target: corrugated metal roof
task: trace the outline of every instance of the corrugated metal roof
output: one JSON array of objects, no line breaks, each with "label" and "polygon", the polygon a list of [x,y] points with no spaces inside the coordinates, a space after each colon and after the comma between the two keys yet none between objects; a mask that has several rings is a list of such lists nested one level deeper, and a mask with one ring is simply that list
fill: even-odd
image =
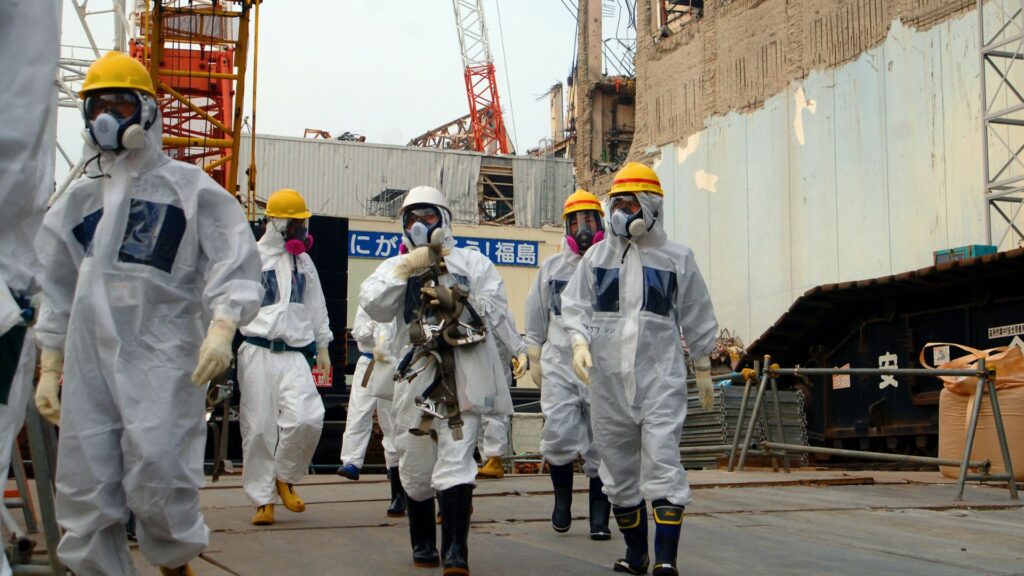
[{"label": "corrugated metal roof", "polygon": [[950,262],[897,274],[861,280],[821,285],[807,291],[748,348],[747,355],[742,362],[748,364],[766,354],[781,362],[799,362],[806,353],[810,344],[822,341],[821,334],[847,325],[840,321],[848,315],[856,315],[883,306],[891,310],[896,300],[902,301],[905,308],[933,293],[944,293],[952,297],[973,279],[982,278],[1005,289],[1008,282],[1014,291],[1024,275],[1024,248],[968,259]]},{"label": "corrugated metal roof", "polygon": [[[262,199],[278,188],[291,187],[303,193],[311,210],[319,214],[335,216],[387,215],[372,210],[381,207],[373,201],[396,195],[395,191],[406,191],[418,185],[432,185],[446,194],[456,222],[473,223],[479,222],[477,191],[481,163],[485,155],[472,152],[261,135],[256,138],[257,194]],[[573,190],[572,163],[566,159],[487,158],[488,162],[508,162],[513,169],[517,226],[537,227],[557,221],[560,211],[555,210]],[[250,151],[249,136],[244,134],[240,152],[240,166],[248,166]],[[246,179],[240,176],[241,193],[248,193]]]}]

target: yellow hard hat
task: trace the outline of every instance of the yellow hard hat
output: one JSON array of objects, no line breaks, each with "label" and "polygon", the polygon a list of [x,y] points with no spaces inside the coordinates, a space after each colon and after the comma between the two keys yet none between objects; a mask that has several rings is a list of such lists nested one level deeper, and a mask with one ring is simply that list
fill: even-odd
[{"label": "yellow hard hat", "polygon": [[618,171],[611,187],[609,194],[614,195],[628,193],[647,192],[656,194],[660,196],[665,196],[657,175],[652,169],[640,163],[630,162]]},{"label": "yellow hard hat", "polygon": [[277,190],[268,198],[265,212],[266,216],[276,218],[303,219],[307,219],[311,217],[312,213],[308,211],[304,200],[300,193],[293,189],[286,189]]},{"label": "yellow hard hat", "polygon": [[93,91],[108,89],[132,89],[144,92],[155,98],[156,94],[151,79],[149,71],[139,61],[124,53],[111,51],[107,53],[93,63],[87,71],[80,93],[83,98]]},{"label": "yellow hard hat", "polygon": [[604,216],[603,208],[597,197],[588,191],[582,189],[578,189],[567,198],[564,204],[562,217],[563,222],[569,214],[576,212],[588,210],[593,210],[599,212],[601,216]]}]

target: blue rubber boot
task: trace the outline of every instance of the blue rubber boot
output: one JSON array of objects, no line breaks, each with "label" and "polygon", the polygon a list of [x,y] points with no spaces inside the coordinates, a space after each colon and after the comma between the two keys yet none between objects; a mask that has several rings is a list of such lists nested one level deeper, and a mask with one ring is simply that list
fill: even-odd
[{"label": "blue rubber boot", "polygon": [[623,535],[627,545],[625,558],[617,560],[613,566],[613,571],[632,575],[646,574],[649,566],[648,547],[648,533],[646,503],[642,501],[638,505],[631,507],[613,507],[613,512],[618,526]]},{"label": "blue rubber boot", "polygon": [[654,542],[655,556],[655,561],[652,574],[659,576],[678,576],[679,572],[676,565],[677,553],[683,519],[684,507],[675,505],[664,499],[653,501],[652,506],[656,529]]},{"label": "blue rubber boot", "polygon": [[555,500],[551,519],[553,529],[559,533],[565,533],[570,529],[572,522],[571,506],[572,502],[573,478],[573,463],[562,465],[549,465]]},{"label": "blue rubber boot", "polygon": [[590,478],[589,494],[590,532],[590,539],[601,541],[611,539],[611,532],[609,526],[609,519],[611,510],[611,506],[607,496],[603,492],[603,483],[599,477]]}]

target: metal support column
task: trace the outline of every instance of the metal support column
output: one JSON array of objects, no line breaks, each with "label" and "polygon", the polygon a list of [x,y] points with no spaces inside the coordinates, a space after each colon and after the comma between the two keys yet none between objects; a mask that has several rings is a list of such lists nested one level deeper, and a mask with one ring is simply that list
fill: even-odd
[{"label": "metal support column", "polygon": [[27,430],[34,474],[36,481],[36,493],[38,498],[50,568],[53,575],[65,575],[66,570],[57,556],[57,547],[60,540],[60,530],[56,520],[55,505],[55,436],[53,426],[41,418],[33,402],[29,402],[25,425]]}]

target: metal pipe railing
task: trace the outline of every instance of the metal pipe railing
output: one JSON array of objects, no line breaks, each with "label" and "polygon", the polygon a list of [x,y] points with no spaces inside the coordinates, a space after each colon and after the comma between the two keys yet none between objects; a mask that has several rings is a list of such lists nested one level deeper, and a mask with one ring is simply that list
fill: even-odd
[{"label": "metal pipe railing", "polygon": [[[995,371],[987,368],[984,358],[978,358],[977,368],[956,370],[911,368],[783,368],[771,363],[771,357],[766,355],[760,372],[755,364],[754,374],[743,373],[746,381],[741,409],[731,449],[728,470],[732,472],[737,448],[741,450],[737,469],[742,472],[751,446],[753,430],[758,416],[763,417],[762,404],[769,381],[771,385],[771,400],[776,420],[776,433],[784,440],[776,380],[777,376],[890,375],[939,377],[947,376],[977,377],[972,411],[968,426],[965,449],[961,460],[820,447],[805,446],[773,441],[771,428],[765,420],[764,425],[766,440],[760,443],[760,447],[767,448],[775,469],[774,450],[781,450],[789,472],[787,451],[826,454],[883,461],[914,463],[959,467],[956,501],[962,500],[965,484],[969,480],[1007,480],[1011,499],[1019,499],[995,385]],[[988,394],[1006,473],[991,474],[991,461],[970,461],[984,392]],[[738,447],[738,439],[746,413],[746,407],[751,385],[756,374],[760,377],[757,395],[742,447]],[[968,474],[970,468],[981,470],[980,474]]]}]

